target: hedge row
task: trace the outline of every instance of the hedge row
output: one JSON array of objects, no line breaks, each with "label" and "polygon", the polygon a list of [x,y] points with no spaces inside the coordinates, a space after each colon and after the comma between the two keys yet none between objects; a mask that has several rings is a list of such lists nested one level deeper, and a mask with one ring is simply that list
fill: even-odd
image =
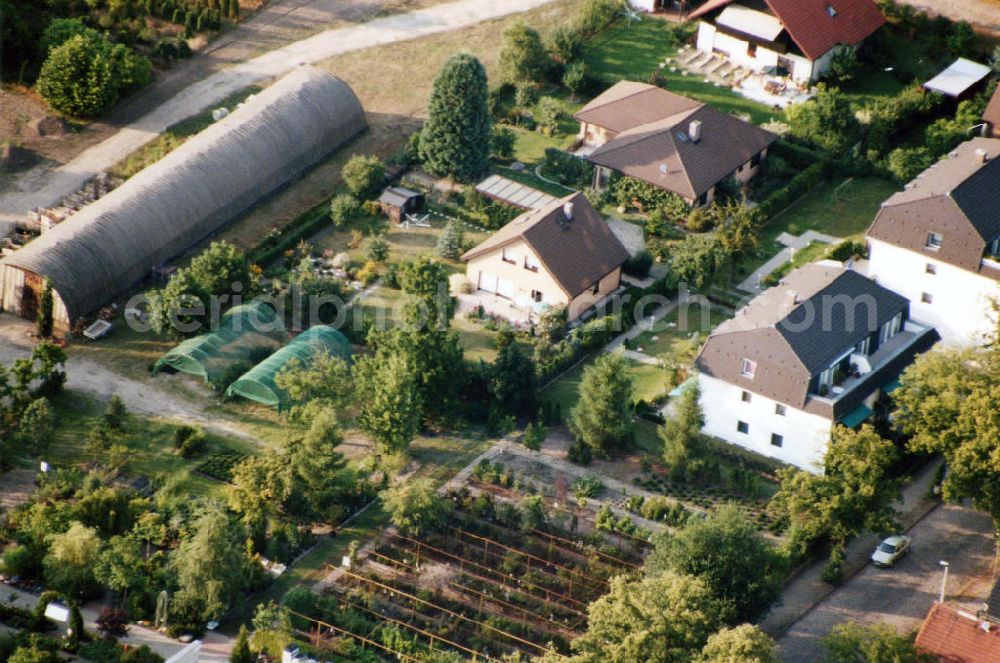
[{"label": "hedge row", "polygon": [[263,267],[278,259],[288,250],[292,249],[301,241],[316,233],[325,225],[329,223],[329,203],[322,203],[298,216],[278,231],[270,233],[256,246],[248,252],[248,260],[252,263]]},{"label": "hedge row", "polygon": [[769,219],[785,209],[799,198],[807,193],[819,184],[827,174],[830,166],[827,161],[817,161],[807,167],[789,181],[787,185],[773,192],[764,200],[760,204],[759,208],[765,219]]}]

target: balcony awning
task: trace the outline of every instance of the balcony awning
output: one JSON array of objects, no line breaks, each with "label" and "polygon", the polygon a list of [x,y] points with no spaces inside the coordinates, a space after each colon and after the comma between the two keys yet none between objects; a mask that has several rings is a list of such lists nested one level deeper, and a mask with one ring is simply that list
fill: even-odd
[{"label": "balcony awning", "polygon": [[873,413],[873,410],[867,406],[861,405],[844,416],[839,423],[849,428],[856,428],[866,421]]},{"label": "balcony awning", "polygon": [[766,41],[772,42],[776,40],[784,28],[780,20],[773,15],[755,10],[737,4],[733,4],[726,7],[716,20],[716,25],[721,25]]}]

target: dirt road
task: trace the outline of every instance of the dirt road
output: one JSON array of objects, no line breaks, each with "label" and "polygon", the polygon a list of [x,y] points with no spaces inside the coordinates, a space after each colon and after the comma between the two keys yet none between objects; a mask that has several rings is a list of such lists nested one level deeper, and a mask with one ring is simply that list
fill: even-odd
[{"label": "dirt road", "polygon": [[[350,27],[327,30],[225,68],[177,91],[158,104],[155,109],[132,122],[102,142],[89,148],[67,163],[53,170],[43,166],[28,171],[11,183],[0,197],[0,223],[11,223],[21,218],[32,208],[52,204],[76,189],[91,176],[108,168],[161,133],[169,126],[204,109],[249,85],[284,74],[294,67],[369,47],[450,31],[487,20],[525,11],[546,4],[552,0],[459,0],[453,2],[388,16]],[[316,0],[323,3],[337,0]]]},{"label": "dirt road", "polygon": [[[66,387],[68,391],[78,391],[104,401],[116,394],[121,397],[129,411],[146,416],[196,423],[207,430],[225,436],[256,440],[236,423],[207,415],[201,405],[166,392],[152,385],[125,377],[89,360],[70,354],[66,365],[67,379]],[[30,323],[6,314],[0,314],[0,364],[10,364],[16,359],[30,354],[35,341],[26,334],[32,327]]]},{"label": "dirt road", "polygon": [[901,0],[901,1],[927,13],[943,15],[953,20],[964,20],[981,30],[1000,36],[1000,0],[930,0]]}]

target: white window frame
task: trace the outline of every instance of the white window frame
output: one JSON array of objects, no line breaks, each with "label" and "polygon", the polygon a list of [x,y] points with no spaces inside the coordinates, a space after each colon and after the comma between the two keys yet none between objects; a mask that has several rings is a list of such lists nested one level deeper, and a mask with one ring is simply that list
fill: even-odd
[{"label": "white window frame", "polygon": [[939,233],[929,232],[927,236],[925,247],[929,250],[936,251],[940,250],[943,242],[943,235]]},{"label": "white window frame", "polygon": [[758,363],[747,358],[742,358],[741,363],[740,372],[741,376],[751,379],[754,378]]}]

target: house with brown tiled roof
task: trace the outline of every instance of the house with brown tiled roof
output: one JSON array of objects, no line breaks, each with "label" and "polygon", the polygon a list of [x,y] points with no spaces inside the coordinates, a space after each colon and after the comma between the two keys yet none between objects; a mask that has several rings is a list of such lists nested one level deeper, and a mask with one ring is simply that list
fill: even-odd
[{"label": "house with brown tiled roof", "polygon": [[958,346],[980,344],[996,327],[993,303],[1000,300],[1000,139],[976,138],[966,142],[922,173],[883,203],[867,235],[869,251],[869,273],[877,282],[909,299],[913,317],[936,328],[945,343]]},{"label": "house with brown tiled roof", "polygon": [[636,178],[677,194],[693,207],[712,202],[718,184],[732,176],[745,183],[756,173],[770,146],[777,138],[774,134],[704,104],[648,84],[623,80],[595,98],[573,116],[580,122],[579,139],[585,158],[596,166],[595,184],[599,189],[607,186],[613,172]]},{"label": "house with brown tiled roof", "polygon": [[1000,85],[998,85],[993,94],[983,114],[982,120],[987,124],[985,135],[994,138],[1000,138]]},{"label": "house with brown tiled roof", "polygon": [[707,53],[724,54],[733,64],[758,72],[785,70],[792,79],[804,83],[819,79],[828,71],[833,55],[844,49],[855,49],[885,23],[885,19],[873,0],[710,0],[690,14],[689,19],[699,21],[697,50]]},{"label": "house with brown tiled roof", "polygon": [[1000,622],[982,614],[976,614],[951,606],[935,602],[918,633],[915,643],[917,650],[934,658],[942,663],[995,663],[1000,660]]},{"label": "house with brown tiled roof", "polygon": [[858,426],[872,415],[879,395],[893,389],[902,370],[939,339],[933,329],[910,320],[909,301],[839,263],[826,261],[797,268],[775,287],[764,291],[711,333],[696,360],[706,434],[810,471],[821,472],[833,425]]},{"label": "house with brown tiled roof", "polygon": [[526,211],[461,257],[467,264],[467,277],[477,291],[505,300],[514,308],[540,311],[565,306],[570,322],[618,290],[621,284],[622,267],[630,255],[607,223],[581,193],[574,193],[540,208]]}]

